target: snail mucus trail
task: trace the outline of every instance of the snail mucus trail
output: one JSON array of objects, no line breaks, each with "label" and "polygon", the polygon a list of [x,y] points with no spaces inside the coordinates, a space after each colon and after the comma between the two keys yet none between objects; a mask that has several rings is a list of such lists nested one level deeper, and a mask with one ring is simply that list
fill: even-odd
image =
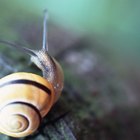
[{"label": "snail mucus trail", "polygon": [[47,12],[46,10],[44,15],[43,30],[43,42],[42,49],[40,50],[34,50],[24,47],[20,47],[17,45],[8,41],[4,40],[0,40],[0,43],[2,43],[6,45],[11,46],[25,52],[26,53],[31,56],[31,61],[42,71],[43,75],[43,77],[40,76],[32,73],[23,72],[19,72],[11,74],[0,79],[0,132],[13,137],[24,137],[31,134],[36,131],[39,125],[41,120],[49,111],[53,105],[58,99],[60,95],[63,88],[63,80],[64,82],[63,72],[61,67],[57,61],[51,56],[49,55],[48,51],[47,30],[46,26],[47,20]]}]

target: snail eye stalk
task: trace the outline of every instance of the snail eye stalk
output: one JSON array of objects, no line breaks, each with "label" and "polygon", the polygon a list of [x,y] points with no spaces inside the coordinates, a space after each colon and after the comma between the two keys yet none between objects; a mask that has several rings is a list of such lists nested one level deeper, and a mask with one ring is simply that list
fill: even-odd
[{"label": "snail eye stalk", "polygon": [[47,30],[47,22],[48,16],[48,12],[45,8],[44,12],[44,16],[43,29],[43,41],[42,48],[44,51],[48,51],[48,43]]},{"label": "snail eye stalk", "polygon": [[36,56],[36,54],[34,50],[24,47],[20,47],[20,46],[8,41],[4,40],[0,40],[0,43],[7,45],[11,47],[13,47],[19,50],[23,51],[28,54],[32,56]]}]

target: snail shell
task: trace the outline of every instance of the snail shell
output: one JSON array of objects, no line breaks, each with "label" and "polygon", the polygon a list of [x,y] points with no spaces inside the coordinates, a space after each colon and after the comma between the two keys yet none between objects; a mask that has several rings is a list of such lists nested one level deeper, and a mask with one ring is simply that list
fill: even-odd
[{"label": "snail shell", "polygon": [[54,89],[53,88],[50,82],[47,81],[47,80],[40,76],[30,73],[18,72],[20,73],[15,73],[7,76],[1,79],[0,80],[0,130],[1,132],[10,136],[17,137],[21,137],[26,136],[34,132],[38,127],[40,123],[42,118],[46,115],[54,103],[55,99]]}]

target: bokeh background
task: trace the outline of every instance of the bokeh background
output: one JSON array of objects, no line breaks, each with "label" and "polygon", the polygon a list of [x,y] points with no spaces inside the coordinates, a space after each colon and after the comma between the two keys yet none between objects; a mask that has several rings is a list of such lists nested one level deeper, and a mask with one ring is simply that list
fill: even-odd
[{"label": "bokeh background", "polygon": [[[136,0],[120,0],[116,1],[108,0],[70,0],[72,1],[64,0],[29,0],[16,0],[12,1],[4,0],[0,2],[0,39],[8,40],[19,44],[23,44],[28,47],[34,49],[39,49],[42,44],[42,32],[43,10],[47,8],[49,12],[48,29],[48,35],[49,51],[51,55],[58,59],[63,68],[65,76],[65,82],[64,93],[60,99],[61,105],[63,101],[66,106],[65,110],[70,109],[72,113],[70,121],[73,124],[71,128],[75,139],[84,140],[92,139],[93,140],[136,140],[140,139],[140,120],[139,122],[140,113],[139,109],[140,105],[140,60],[140,20],[139,16],[140,10],[140,1]],[[0,63],[1,77],[10,73],[18,71],[30,71],[40,73],[40,71],[32,64],[30,64],[29,58],[19,51],[15,53],[15,49],[6,47],[6,45],[0,44]],[[70,100],[72,104],[68,105]],[[63,108],[58,111],[62,112]]]}]

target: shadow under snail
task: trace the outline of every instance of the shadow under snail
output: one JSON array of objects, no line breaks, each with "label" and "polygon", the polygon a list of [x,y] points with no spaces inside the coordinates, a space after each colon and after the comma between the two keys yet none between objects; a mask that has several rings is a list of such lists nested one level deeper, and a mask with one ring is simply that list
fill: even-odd
[{"label": "shadow under snail", "polygon": [[2,43],[16,48],[21,50],[25,52],[31,56],[31,60],[36,66],[40,68],[43,74],[43,77],[40,76],[32,73],[23,72],[19,72],[11,74],[0,79],[0,132],[9,136],[16,137],[24,137],[29,135],[36,131],[40,124],[42,119],[49,111],[53,105],[58,99],[60,95],[63,88],[63,72],[60,65],[59,64],[53,57],[48,54],[48,50],[47,33],[46,29],[47,15],[47,11],[45,11],[45,13],[43,25],[43,46],[41,50],[32,50],[25,47],[20,47],[10,42],[2,40],[0,40],[0,43]]}]

